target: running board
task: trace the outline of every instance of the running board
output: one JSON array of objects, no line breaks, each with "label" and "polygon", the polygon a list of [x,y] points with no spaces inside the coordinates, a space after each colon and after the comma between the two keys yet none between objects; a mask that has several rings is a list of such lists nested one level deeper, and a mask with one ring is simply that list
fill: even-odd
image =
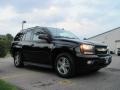
[{"label": "running board", "polygon": [[24,60],[24,64],[27,65],[31,65],[40,67],[47,68],[52,68],[52,66],[50,65],[39,64],[30,62],[25,62]]}]

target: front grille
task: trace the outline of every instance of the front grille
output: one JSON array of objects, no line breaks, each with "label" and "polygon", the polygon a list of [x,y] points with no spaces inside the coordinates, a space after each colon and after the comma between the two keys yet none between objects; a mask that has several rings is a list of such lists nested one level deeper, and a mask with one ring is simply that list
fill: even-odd
[{"label": "front grille", "polygon": [[95,46],[95,54],[107,54],[108,51],[107,46]]}]

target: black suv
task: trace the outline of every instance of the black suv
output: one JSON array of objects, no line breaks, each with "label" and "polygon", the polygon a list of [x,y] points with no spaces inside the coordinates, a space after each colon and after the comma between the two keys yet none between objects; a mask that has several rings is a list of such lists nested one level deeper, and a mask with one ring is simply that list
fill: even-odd
[{"label": "black suv", "polygon": [[120,48],[117,48],[117,55],[120,56]]},{"label": "black suv", "polygon": [[39,66],[53,68],[56,70],[57,74],[61,76],[62,77],[72,77],[78,71],[89,71],[94,72],[99,70],[100,69],[105,67],[111,63],[112,58],[106,45],[95,43],[88,41],[82,41],[78,39],[75,35],[68,31],[66,31],[62,29],[53,28],[49,27],[41,27],[37,26],[35,27],[26,29],[19,32],[14,39],[14,40],[11,47],[11,52],[14,59],[14,65],[17,67],[22,67],[25,63]]}]

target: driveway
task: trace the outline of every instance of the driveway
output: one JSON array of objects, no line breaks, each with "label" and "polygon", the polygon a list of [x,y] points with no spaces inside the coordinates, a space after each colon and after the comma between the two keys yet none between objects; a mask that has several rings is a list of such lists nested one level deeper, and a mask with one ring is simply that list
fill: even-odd
[{"label": "driveway", "polygon": [[66,79],[58,77],[52,70],[33,66],[26,66],[23,68],[18,68],[14,67],[13,60],[13,58],[9,57],[4,58],[0,58],[0,78],[5,80],[23,89],[24,90],[119,90],[120,86],[120,57],[113,55],[113,61],[110,66],[109,66],[106,68],[100,70],[99,72],[91,74],[82,75],[78,75],[77,77],[69,79]]}]

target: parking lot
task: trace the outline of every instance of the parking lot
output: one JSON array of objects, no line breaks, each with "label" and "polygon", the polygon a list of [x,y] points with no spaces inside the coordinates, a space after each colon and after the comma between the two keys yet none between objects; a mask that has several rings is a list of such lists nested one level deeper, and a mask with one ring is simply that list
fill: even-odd
[{"label": "parking lot", "polygon": [[38,67],[32,66],[26,66],[23,68],[15,68],[13,63],[13,59],[11,57],[1,58],[0,61],[0,78],[5,80],[19,87],[24,90],[119,90],[120,86],[120,57],[115,55],[113,55],[113,60],[111,64],[107,67],[103,69],[102,69],[98,72],[91,74],[77,75],[79,76],[70,79],[66,79],[58,77],[51,69],[46,69]]}]

